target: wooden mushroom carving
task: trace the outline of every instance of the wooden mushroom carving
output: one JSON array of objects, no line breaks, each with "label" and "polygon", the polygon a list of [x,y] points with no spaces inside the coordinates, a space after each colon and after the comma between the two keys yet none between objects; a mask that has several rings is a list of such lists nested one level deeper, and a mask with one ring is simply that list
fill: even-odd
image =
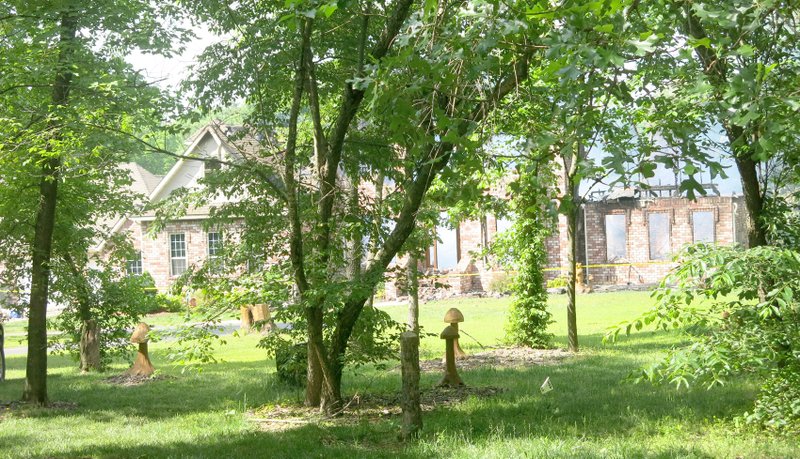
[{"label": "wooden mushroom carving", "polygon": [[[456,335],[458,336],[459,328],[459,323],[464,321],[464,317],[460,310],[456,308],[450,308],[446,313],[444,318],[444,322],[449,324],[454,328]],[[458,337],[456,336],[454,343],[454,351],[456,359],[462,359],[467,357],[467,354],[461,349],[459,344]]]},{"label": "wooden mushroom carving", "polygon": [[439,336],[446,341],[445,366],[445,374],[438,386],[448,386],[450,387],[463,386],[464,384],[457,372],[455,363],[454,346],[454,342],[459,337],[457,329],[452,325],[448,325]]},{"label": "wooden mushroom carving", "polygon": [[132,343],[139,344],[138,352],[132,367],[127,372],[128,375],[146,377],[151,376],[154,372],[154,368],[149,358],[148,349],[148,334],[150,330],[149,326],[145,323],[142,322],[138,324],[133,333],[130,340]]}]

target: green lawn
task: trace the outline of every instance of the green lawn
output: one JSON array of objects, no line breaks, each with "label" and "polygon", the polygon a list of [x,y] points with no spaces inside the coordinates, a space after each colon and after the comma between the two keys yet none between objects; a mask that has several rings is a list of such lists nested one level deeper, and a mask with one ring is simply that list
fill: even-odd
[{"label": "green lawn", "polygon": [[[303,392],[280,385],[274,377],[274,364],[255,346],[258,336],[230,337],[220,354],[224,362],[207,366],[202,373],[185,373],[164,363],[163,343],[154,346],[154,365],[170,378],[139,387],[116,387],[102,381],[110,375],[79,375],[73,361],[65,357],[51,357],[50,399],[77,403],[77,409],[34,410],[0,415],[0,457],[345,457],[353,459],[363,457],[587,457],[800,457],[799,439],[734,427],[734,416],[750,408],[755,388],[744,381],[709,391],[699,389],[688,391],[619,382],[631,371],[653,360],[683,339],[677,332],[642,332],[610,348],[599,342],[606,327],[637,315],[651,304],[646,293],[591,294],[580,298],[578,315],[582,353],[558,365],[503,370],[489,369],[462,372],[462,377],[469,386],[498,386],[507,390],[495,398],[471,400],[424,414],[425,430],[419,442],[406,446],[395,442],[399,419],[351,424],[312,424],[277,433],[261,431],[243,415],[243,410],[265,404],[300,402]],[[460,307],[466,319],[461,328],[486,346],[495,345],[502,338],[507,299],[471,299],[434,302],[422,306],[421,323],[425,331],[437,333],[446,325],[441,320],[448,307]],[[399,372],[363,369],[346,375],[345,393],[391,393],[399,388]],[[9,401],[21,395],[25,358],[9,357],[10,380],[0,384],[0,400]],[[565,343],[565,297],[557,296],[549,303],[556,319],[551,328],[561,346]],[[423,339],[423,358],[441,355],[443,344],[436,336]],[[556,389],[543,397],[537,388],[548,375]],[[478,344],[464,335],[462,345],[468,353],[480,350]],[[403,305],[386,308],[397,320],[406,317]],[[422,387],[434,386],[440,374],[424,374]],[[126,367],[120,363],[111,374]]]}]

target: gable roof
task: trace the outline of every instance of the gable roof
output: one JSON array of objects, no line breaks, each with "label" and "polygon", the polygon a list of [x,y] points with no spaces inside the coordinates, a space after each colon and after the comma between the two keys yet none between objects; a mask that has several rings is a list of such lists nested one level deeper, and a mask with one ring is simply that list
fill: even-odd
[{"label": "gable roof", "polygon": [[132,180],[130,187],[134,192],[148,196],[149,196],[163,178],[163,176],[153,174],[138,164],[133,162],[129,162],[121,165],[120,167],[129,171],[129,174]]}]

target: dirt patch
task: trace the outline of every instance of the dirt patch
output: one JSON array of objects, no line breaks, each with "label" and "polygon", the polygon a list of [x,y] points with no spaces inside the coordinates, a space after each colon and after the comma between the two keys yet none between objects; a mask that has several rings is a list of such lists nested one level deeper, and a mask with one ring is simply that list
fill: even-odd
[{"label": "dirt patch", "polygon": [[[267,431],[282,431],[310,424],[333,425],[347,425],[400,417],[402,413],[400,405],[400,394],[357,394],[345,402],[344,406],[335,416],[322,416],[318,409],[295,405],[275,405],[262,407],[247,413],[248,419],[258,424],[261,429]],[[486,398],[502,393],[504,389],[492,386],[478,387],[463,386],[454,388],[438,387],[421,389],[421,407],[423,411],[430,411],[439,406],[445,406],[462,402],[471,397]]]},{"label": "dirt patch", "polygon": [[103,380],[107,383],[125,387],[135,386],[173,378],[165,375],[143,376],[122,374],[115,376]]},{"label": "dirt patch", "polygon": [[[555,364],[572,355],[567,351],[562,349],[534,349],[523,347],[512,347],[510,348],[496,348],[468,355],[465,359],[459,359],[456,364],[459,370],[469,370],[482,367],[503,368],[515,368],[536,365],[551,365]],[[419,362],[421,370],[427,372],[437,372],[445,370],[442,359],[433,359]]]}]

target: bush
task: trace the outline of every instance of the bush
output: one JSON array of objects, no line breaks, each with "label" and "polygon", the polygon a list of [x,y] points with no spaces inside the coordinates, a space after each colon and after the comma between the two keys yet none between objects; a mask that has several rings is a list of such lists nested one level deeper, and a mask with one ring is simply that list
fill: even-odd
[{"label": "bush", "polygon": [[[739,374],[750,374],[761,380],[761,388],[752,412],[744,416],[745,420],[766,427],[800,429],[800,303],[800,252],[772,247],[757,247],[749,250],[733,247],[719,247],[700,244],[687,248],[678,258],[680,264],[662,283],[653,296],[659,301],[656,307],[635,321],[617,327],[606,336],[612,340],[623,330],[640,329],[649,323],[665,329],[683,327],[698,331],[689,346],[671,351],[665,359],[641,371],[636,381],[666,382],[682,386],[698,383],[711,388]],[[692,307],[697,298],[711,301],[711,306]]]},{"label": "bush", "polygon": [[507,294],[513,291],[513,287],[514,279],[510,274],[499,272],[494,274],[488,285],[488,291],[503,294]]},{"label": "bush", "polygon": [[547,288],[566,288],[568,284],[568,279],[564,276],[559,276],[555,278],[547,281]]},{"label": "bush", "polygon": [[307,343],[300,343],[298,344],[286,344],[279,346],[275,349],[275,359],[277,375],[279,380],[293,387],[305,387],[307,376]]}]

